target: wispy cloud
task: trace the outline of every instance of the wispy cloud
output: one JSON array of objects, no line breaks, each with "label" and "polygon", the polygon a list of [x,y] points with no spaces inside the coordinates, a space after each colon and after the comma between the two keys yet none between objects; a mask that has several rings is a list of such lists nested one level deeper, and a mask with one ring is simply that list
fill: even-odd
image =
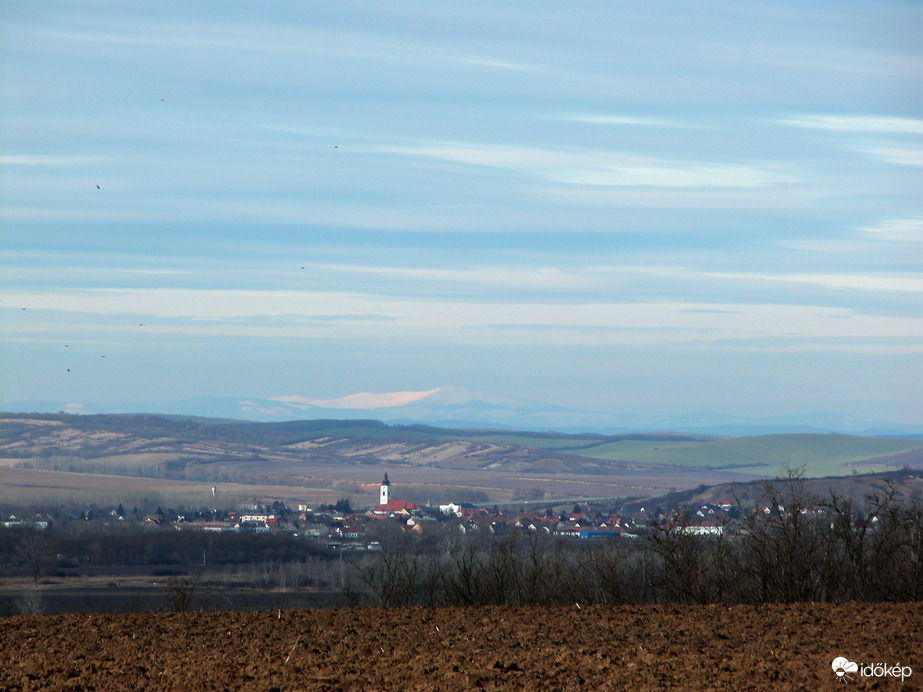
[{"label": "wispy cloud", "polygon": [[406,267],[349,265],[311,265],[311,268],[349,274],[360,274],[381,279],[392,279],[404,281],[447,284],[452,283],[470,284],[484,288],[520,288],[569,290],[585,285],[586,277],[574,272],[570,272],[551,267],[535,267],[517,268],[494,266],[459,268]]},{"label": "wispy cloud", "polygon": [[762,340],[783,337],[822,344],[824,338],[861,339],[872,333],[881,339],[920,337],[921,319],[896,315],[860,314],[845,308],[790,304],[687,302],[626,302],[593,296],[567,302],[488,300],[453,301],[313,291],[236,291],[157,289],[124,290],[68,290],[0,297],[0,303],[11,312],[28,305],[32,322],[19,328],[17,335],[78,332],[84,339],[91,330],[124,332],[141,330],[140,321],[159,334],[200,334],[233,336],[309,338],[314,335],[353,339],[384,339],[430,343],[465,341],[485,344],[610,345],[682,344],[692,339],[716,341],[735,339],[757,346]]},{"label": "wispy cloud", "polygon": [[923,119],[877,115],[801,115],[782,118],[781,123],[802,128],[842,132],[909,134],[923,134]]},{"label": "wispy cloud", "polygon": [[923,162],[923,117],[912,106],[921,66],[911,22],[920,12],[907,2],[725,5],[582,3],[499,7],[484,3],[227,3],[220,17],[187,5],[55,1],[10,4],[0,58],[11,65],[0,110],[1,337],[2,395],[20,400],[56,396],[61,383],[48,374],[60,343],[104,343],[146,353],[151,367],[85,384],[87,399],[123,384],[173,400],[175,391],[255,393],[274,377],[307,393],[315,386],[354,392],[392,380],[383,391],[426,388],[447,381],[543,392],[540,399],[595,397],[609,405],[682,393],[691,406],[711,405],[713,395],[682,374],[695,367],[727,401],[752,406],[748,392],[787,389],[765,408],[792,406],[790,392],[808,388],[832,408],[851,390],[872,409],[906,410],[912,358],[728,358],[729,352],[917,353],[923,348],[918,247],[923,238],[918,178]]},{"label": "wispy cloud", "polygon": [[536,70],[533,65],[487,49],[479,51],[458,48],[433,40],[428,42],[422,35],[414,39],[400,38],[381,32],[300,26],[296,28],[257,22],[243,24],[227,21],[111,21],[90,29],[33,27],[26,24],[19,24],[20,29],[58,42],[65,41],[123,46],[149,46],[176,49],[214,50],[259,53],[270,55],[315,55],[354,60],[406,64],[431,64],[435,61],[488,69],[519,72]]},{"label": "wispy cloud", "polygon": [[504,169],[563,183],[592,186],[642,187],[715,187],[752,188],[799,182],[799,178],[788,164],[776,162],[746,163],[678,160],[670,158],[592,150],[565,150],[451,142],[388,148],[392,153],[476,166]]},{"label": "wispy cloud", "polygon": [[0,165],[7,166],[23,166],[30,167],[51,166],[55,167],[84,165],[89,164],[98,164],[109,160],[108,157],[98,156],[45,154],[0,154]]},{"label": "wispy cloud", "polygon": [[902,146],[878,144],[861,144],[854,147],[856,151],[866,154],[885,162],[904,166],[919,167],[923,167],[923,148],[916,146],[910,146],[906,145]]},{"label": "wispy cloud", "polygon": [[913,275],[876,274],[872,273],[854,274],[816,274],[806,273],[802,274],[734,273],[711,273],[708,275],[718,278],[741,280],[752,280],[796,284],[810,284],[827,288],[842,289],[851,289],[874,292],[894,292],[923,293],[923,278]]},{"label": "wispy cloud", "polygon": [[562,182],[595,186],[692,188],[699,187],[742,188],[758,188],[798,182],[800,178],[785,171],[783,165],[717,164],[698,162],[659,160],[642,160],[638,158],[616,157],[615,161],[603,162],[595,167],[563,171],[553,177]]},{"label": "wispy cloud", "polygon": [[660,128],[695,129],[701,129],[705,127],[700,123],[653,116],[622,114],[612,115],[614,114],[592,113],[570,113],[548,116],[552,119],[568,122],[609,126],[647,127]]},{"label": "wispy cloud", "polygon": [[901,242],[923,242],[923,216],[911,216],[902,218],[888,219],[875,224],[863,227],[858,230],[878,240]]}]

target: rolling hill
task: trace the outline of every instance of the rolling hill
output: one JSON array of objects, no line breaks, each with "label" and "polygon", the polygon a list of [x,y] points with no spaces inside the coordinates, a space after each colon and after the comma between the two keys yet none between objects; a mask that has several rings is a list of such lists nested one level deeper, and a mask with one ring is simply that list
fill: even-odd
[{"label": "rolling hill", "polygon": [[648,496],[693,488],[703,483],[739,482],[781,475],[786,467],[803,469],[805,477],[842,476],[907,467],[923,468],[923,442],[841,435],[794,434],[731,438],[672,433],[608,435],[499,431],[391,425],[372,420],[314,420],[267,423],[142,415],[6,414],[0,422],[0,483],[16,469],[61,473],[104,474],[109,477],[165,479],[171,481],[299,488],[303,497],[318,489],[351,497],[359,504],[373,501],[375,485],[384,471],[398,471],[407,493],[413,486],[416,498],[462,497],[461,488],[477,489],[472,495],[491,501],[507,501],[526,492],[531,497],[551,498]]}]

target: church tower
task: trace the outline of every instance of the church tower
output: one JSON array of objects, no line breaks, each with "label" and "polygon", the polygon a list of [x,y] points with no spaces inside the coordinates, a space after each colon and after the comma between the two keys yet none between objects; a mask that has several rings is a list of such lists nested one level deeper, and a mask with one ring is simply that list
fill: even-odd
[{"label": "church tower", "polygon": [[385,505],[390,501],[391,497],[391,493],[390,482],[388,479],[387,473],[385,473],[384,478],[380,487],[380,500],[379,505]]}]

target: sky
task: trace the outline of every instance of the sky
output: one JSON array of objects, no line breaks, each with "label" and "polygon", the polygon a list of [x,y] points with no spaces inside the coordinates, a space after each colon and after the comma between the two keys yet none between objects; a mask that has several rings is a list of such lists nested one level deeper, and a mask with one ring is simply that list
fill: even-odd
[{"label": "sky", "polygon": [[617,413],[679,414],[703,410],[754,417],[826,411],[923,424],[923,272],[923,5],[917,2],[468,2],[106,2],[9,1],[0,10],[0,401],[133,402],[149,407],[199,396],[336,398],[359,392],[423,390],[449,385],[571,407]]}]

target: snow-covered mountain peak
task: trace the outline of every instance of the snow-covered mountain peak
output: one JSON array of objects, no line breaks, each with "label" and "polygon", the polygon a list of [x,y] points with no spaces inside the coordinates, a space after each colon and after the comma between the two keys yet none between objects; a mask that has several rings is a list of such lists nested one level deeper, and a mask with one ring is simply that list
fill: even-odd
[{"label": "snow-covered mountain peak", "polygon": [[334,409],[369,410],[376,410],[386,408],[393,408],[406,406],[420,401],[449,388],[442,387],[433,389],[420,391],[405,391],[380,393],[368,392],[362,392],[328,400],[315,399],[298,396],[289,396],[271,397],[271,400],[284,403]]}]

